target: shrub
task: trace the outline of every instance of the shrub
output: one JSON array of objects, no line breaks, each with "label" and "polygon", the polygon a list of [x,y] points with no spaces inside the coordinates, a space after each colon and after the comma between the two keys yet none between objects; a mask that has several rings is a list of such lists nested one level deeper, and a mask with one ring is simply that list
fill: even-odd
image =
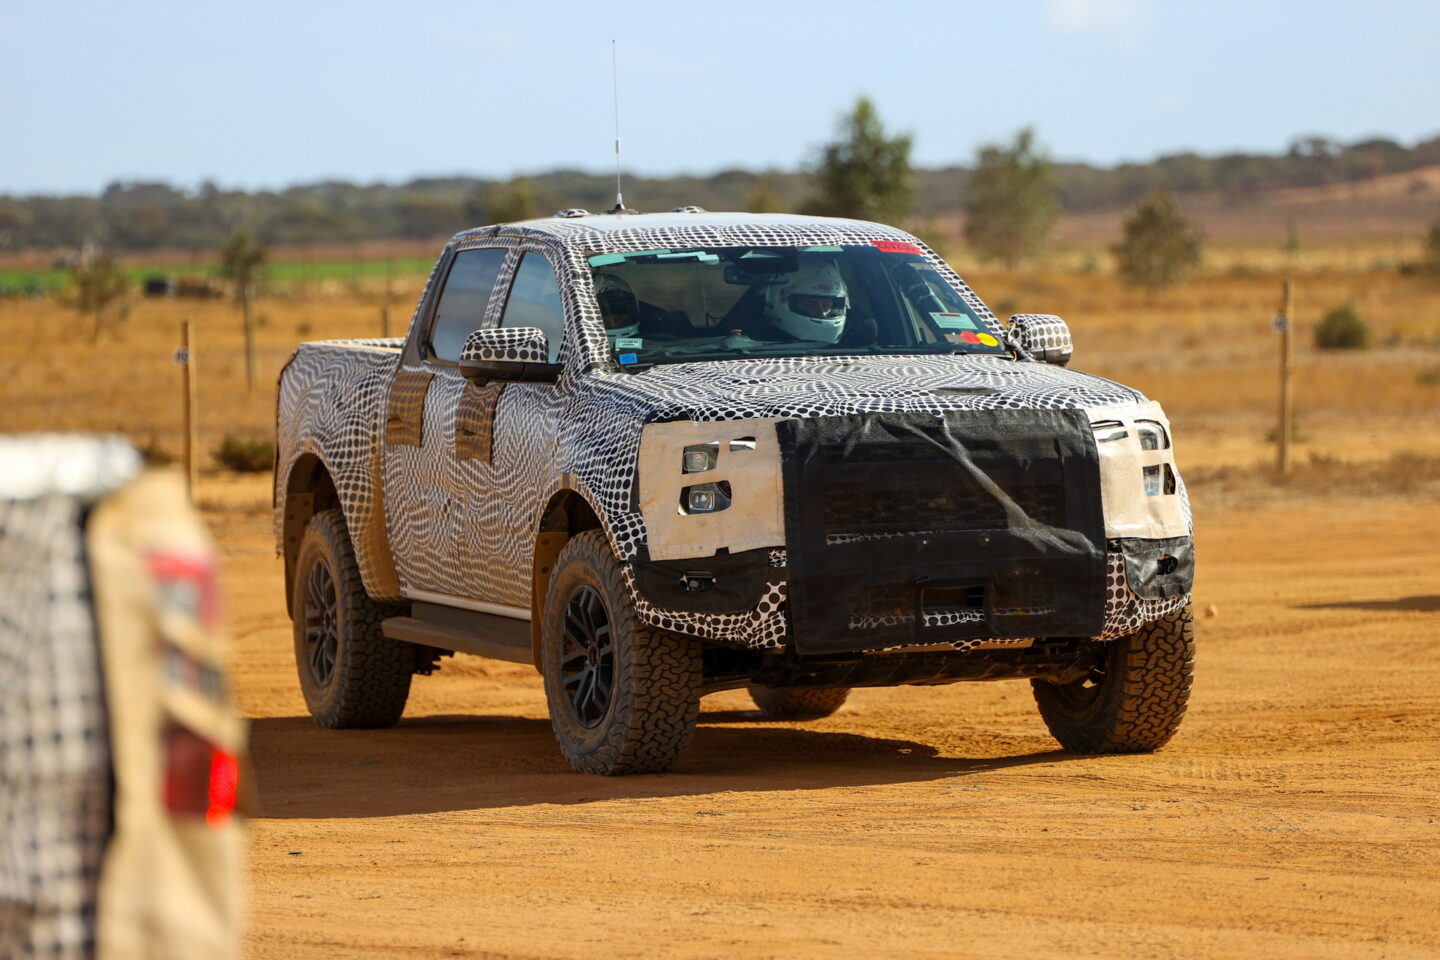
[{"label": "shrub", "polygon": [[215,454],[216,460],[227,469],[239,472],[259,472],[271,469],[274,459],[274,446],[272,441],[266,438],[242,437],[226,434]]},{"label": "shrub", "polygon": [[1314,332],[1316,348],[1329,350],[1340,349],[1364,349],[1369,345],[1370,330],[1368,325],[1350,304],[1344,304],[1331,309],[1316,326]]}]

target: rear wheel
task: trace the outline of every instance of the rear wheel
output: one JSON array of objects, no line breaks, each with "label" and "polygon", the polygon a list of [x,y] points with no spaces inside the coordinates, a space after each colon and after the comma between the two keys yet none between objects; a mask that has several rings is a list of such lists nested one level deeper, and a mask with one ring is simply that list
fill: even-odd
[{"label": "rear wheel", "polygon": [[415,658],[413,646],[384,637],[380,622],[397,611],[373,600],[366,594],[341,510],[333,509],[315,515],[308,525],[296,560],[292,611],[295,655],[302,691],[311,715],[320,725],[333,728],[371,728],[392,726],[401,718],[408,694]]},{"label": "rear wheel", "polygon": [[697,723],[703,670],[700,643],[693,639],[649,630],[636,616],[623,575],[602,531],[590,530],[573,537],[560,552],[547,593],[542,623],[542,667],[552,726],[563,753],[577,771],[609,775],[664,772],[688,748]]},{"label": "rear wheel", "polygon": [[834,714],[845,702],[850,692],[849,687],[817,688],[774,688],[751,683],[748,693],[760,711],[769,719],[784,720],[807,720],[823,718]]},{"label": "rear wheel", "polygon": [[1188,605],[1183,610],[1143,626],[1133,634],[1106,643],[1104,656],[1086,677],[1064,685],[1040,680],[1031,683],[1041,715],[1053,735],[1067,751],[1092,754],[1146,752],[1160,748],[1172,738],[1186,712],[1194,667],[1193,613]]}]

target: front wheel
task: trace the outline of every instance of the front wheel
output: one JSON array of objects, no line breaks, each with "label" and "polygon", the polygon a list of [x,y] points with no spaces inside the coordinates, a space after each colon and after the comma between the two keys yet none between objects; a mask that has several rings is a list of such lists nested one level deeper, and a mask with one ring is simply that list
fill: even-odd
[{"label": "front wheel", "polygon": [[1187,605],[1183,610],[1145,625],[1134,633],[1107,643],[1102,658],[1086,677],[1064,685],[1033,679],[1032,688],[1041,715],[1052,734],[1068,751],[1092,754],[1150,752],[1171,740],[1186,712],[1192,680],[1195,648],[1192,609]]},{"label": "front wheel", "polygon": [[652,631],[637,619],[621,569],[601,530],[580,532],[565,545],[557,559],[542,615],[541,654],[545,688],[554,733],[563,753],[576,771],[609,775],[662,772],[670,768],[690,744],[698,719],[703,669],[700,642],[689,638]]}]

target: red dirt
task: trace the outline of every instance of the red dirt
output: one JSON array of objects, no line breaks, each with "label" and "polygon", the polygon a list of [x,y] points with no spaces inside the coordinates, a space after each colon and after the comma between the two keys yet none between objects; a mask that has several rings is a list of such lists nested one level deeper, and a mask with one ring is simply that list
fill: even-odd
[{"label": "red dirt", "polygon": [[1440,646],[1440,552],[1434,544],[1435,504],[1349,499],[1200,518],[1199,668],[1191,712],[1173,744],[1153,756],[1078,758],[1056,750],[1022,682],[857,691],[837,716],[808,724],[758,723],[743,692],[709,698],[693,750],[672,775],[608,779],[571,773],[551,739],[539,678],[530,669],[459,656],[433,678],[417,678],[405,720],[395,730],[330,732],[305,717],[291,658],[280,577],[262,508],[211,507],[208,514],[226,557],[240,704],[253,719],[253,755],[263,814],[252,823],[250,957],[762,957],[1440,957]]}]

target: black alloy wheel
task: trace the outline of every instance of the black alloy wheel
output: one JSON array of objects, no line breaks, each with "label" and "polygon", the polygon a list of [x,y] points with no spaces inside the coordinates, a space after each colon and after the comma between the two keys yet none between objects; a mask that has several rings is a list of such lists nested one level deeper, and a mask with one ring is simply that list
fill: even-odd
[{"label": "black alloy wheel", "polygon": [[334,579],[327,563],[319,562],[312,567],[306,583],[303,603],[304,627],[308,661],[311,674],[320,685],[329,684],[334,671],[338,648],[337,595]]},{"label": "black alloy wheel", "polygon": [[696,726],[703,683],[703,650],[698,639],[651,629],[638,617],[625,573],[603,530],[591,529],[572,535],[557,557],[541,611],[540,661],[551,724],[562,752],[577,772],[611,775],[663,772],[671,767],[690,743]]},{"label": "black alloy wheel", "polygon": [[312,516],[297,552],[291,592],[294,652],[301,690],[312,717],[322,726],[333,728],[374,728],[394,725],[402,716],[417,658],[414,646],[384,637],[382,621],[401,612],[399,606],[375,601],[367,594],[342,512],[333,508]]},{"label": "black alloy wheel", "polygon": [[1052,693],[1064,706],[1073,711],[1083,711],[1094,706],[1101,697],[1111,660],[1116,658],[1120,645],[1109,642],[1096,656],[1085,676],[1065,684],[1054,684]]},{"label": "black alloy wheel", "polygon": [[615,665],[615,651],[611,620],[603,597],[592,585],[582,584],[573,591],[566,605],[561,656],[561,678],[566,704],[572,715],[584,728],[593,729],[604,719],[610,707]]}]

